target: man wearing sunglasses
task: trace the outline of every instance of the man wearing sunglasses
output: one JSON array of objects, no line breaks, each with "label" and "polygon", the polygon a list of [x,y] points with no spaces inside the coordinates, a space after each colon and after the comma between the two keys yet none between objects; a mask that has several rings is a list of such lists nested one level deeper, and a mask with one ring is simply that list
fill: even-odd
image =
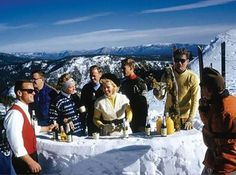
[{"label": "man wearing sunglasses", "polygon": [[[193,128],[193,120],[196,114],[198,107],[198,102],[200,97],[199,80],[198,76],[190,70],[187,69],[189,62],[190,53],[184,48],[182,48],[174,51],[173,55],[174,59],[173,68],[174,77],[176,81],[178,89],[177,96],[177,103],[179,114],[179,116],[174,116],[178,118],[176,121],[178,121],[180,126],[180,129],[184,129],[188,130]],[[171,109],[173,106],[173,99],[175,99],[176,98],[171,96],[174,95],[168,92],[165,107],[165,112],[169,112],[171,115]]]},{"label": "man wearing sunglasses", "polygon": [[55,125],[45,126],[41,127],[37,126],[33,129],[29,112],[28,113],[29,104],[34,102],[34,97],[35,93],[32,81],[26,80],[20,80],[15,83],[15,92],[17,100],[10,109],[7,113],[4,122],[4,126],[6,130],[7,139],[14,154],[12,160],[13,166],[17,174],[27,174],[38,173],[41,171],[41,167],[39,163],[38,163],[35,133],[44,132],[51,132]]}]

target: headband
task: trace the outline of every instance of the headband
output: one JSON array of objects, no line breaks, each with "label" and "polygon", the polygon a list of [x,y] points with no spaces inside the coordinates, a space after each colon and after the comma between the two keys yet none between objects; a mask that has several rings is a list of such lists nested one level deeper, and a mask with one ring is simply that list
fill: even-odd
[{"label": "headband", "polygon": [[73,85],[75,85],[75,81],[71,78],[69,79],[62,84],[62,90],[66,91],[65,90],[70,86]]}]

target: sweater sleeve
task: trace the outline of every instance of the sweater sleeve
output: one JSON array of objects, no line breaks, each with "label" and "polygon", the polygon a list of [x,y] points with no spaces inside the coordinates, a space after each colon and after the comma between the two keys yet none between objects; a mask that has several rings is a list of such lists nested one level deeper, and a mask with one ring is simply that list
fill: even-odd
[{"label": "sweater sleeve", "polygon": [[126,113],[126,117],[128,122],[130,123],[132,120],[133,115],[130,105],[127,105],[127,107],[125,111]]},{"label": "sweater sleeve", "polygon": [[101,112],[97,109],[94,109],[94,113],[93,120],[94,123],[99,129],[102,125],[103,127],[103,124],[101,120],[100,121],[101,116]]},{"label": "sweater sleeve", "polygon": [[195,116],[199,105],[200,93],[200,88],[199,84],[200,82],[198,77],[196,76],[198,75],[194,75],[192,81],[193,84],[191,90],[191,106],[190,110],[189,119],[192,120]]},{"label": "sweater sleeve", "polygon": [[16,157],[21,157],[28,154],[24,146],[24,143],[22,133],[24,120],[22,115],[19,111],[15,110],[10,110],[7,114],[4,121],[4,126],[6,130],[7,138],[11,147],[11,148],[14,153]]}]

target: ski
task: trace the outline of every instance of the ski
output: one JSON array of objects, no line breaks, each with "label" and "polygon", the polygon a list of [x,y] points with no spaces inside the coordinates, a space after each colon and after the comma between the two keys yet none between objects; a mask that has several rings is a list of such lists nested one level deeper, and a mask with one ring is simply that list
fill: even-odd
[{"label": "ski", "polygon": [[225,67],[225,63],[226,65],[225,60],[225,52],[226,44],[227,43],[223,42],[221,44],[221,66],[222,76],[224,77],[224,81],[226,77],[225,76],[225,71],[226,73]]},{"label": "ski", "polygon": [[198,46],[198,53],[199,67],[199,71],[200,81],[202,81],[202,72],[204,67],[203,60],[203,50],[202,46],[198,45],[197,48]]}]

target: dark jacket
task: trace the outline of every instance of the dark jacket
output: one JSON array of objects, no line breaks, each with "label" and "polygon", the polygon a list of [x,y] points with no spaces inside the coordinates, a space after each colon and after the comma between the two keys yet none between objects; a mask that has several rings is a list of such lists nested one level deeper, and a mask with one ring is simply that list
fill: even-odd
[{"label": "dark jacket", "polygon": [[131,128],[133,132],[137,132],[141,131],[140,128],[145,128],[146,118],[148,114],[148,106],[146,96],[145,96],[147,92],[147,87],[145,81],[139,77],[136,76],[134,79],[125,79],[121,84],[121,86],[120,91],[127,96],[130,101],[130,105],[133,113],[133,118],[131,124]]},{"label": "dark jacket", "polygon": [[[228,174],[231,172],[236,171],[236,107],[235,109],[236,103],[236,97],[229,95],[222,97],[222,99],[216,100],[212,100],[205,108],[199,107],[200,116],[204,124],[203,131],[202,129],[204,142],[208,149],[207,150],[205,156],[204,162],[203,162],[206,167],[213,169],[214,173],[223,174]],[[214,102],[220,102],[217,104]]]},{"label": "dark jacket", "polygon": [[94,104],[96,100],[104,94],[102,90],[101,86],[96,90],[95,91],[94,86],[92,82],[88,82],[82,89],[81,96],[81,100],[82,102],[85,106],[87,111],[86,122],[88,129],[88,135],[92,135],[93,132],[100,132],[98,127],[93,123],[94,108]]},{"label": "dark jacket", "polygon": [[56,98],[58,95],[57,91],[48,85],[46,84],[44,84],[44,86],[40,91],[36,91],[36,93],[34,97],[34,104],[33,102],[30,106],[30,108],[35,110],[35,113],[37,117],[39,125],[44,126],[48,125],[49,123],[49,107],[51,103],[52,99]]}]

